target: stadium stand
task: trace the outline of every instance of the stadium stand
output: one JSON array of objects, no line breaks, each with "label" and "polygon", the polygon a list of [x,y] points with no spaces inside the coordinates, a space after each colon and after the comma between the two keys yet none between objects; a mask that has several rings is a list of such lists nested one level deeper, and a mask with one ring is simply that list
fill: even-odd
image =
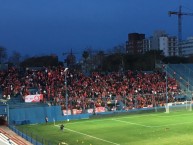
[{"label": "stadium stand", "polygon": [[193,76],[192,78],[193,72],[193,65],[191,64],[169,64],[168,67],[168,71],[171,77],[174,77],[176,80],[177,81],[180,83],[181,89],[185,90],[186,91],[193,91]]},{"label": "stadium stand", "polygon": [[[65,68],[61,66],[44,68],[36,70],[32,69],[28,69],[24,72],[21,73],[17,68],[11,67],[6,71],[0,71],[0,80],[2,96],[2,100],[6,100],[5,103],[9,105],[11,122],[16,123],[35,123],[35,119],[40,120],[38,117],[42,115],[35,115],[33,121],[29,121],[29,113],[32,117],[33,110],[52,116],[53,112],[48,106],[59,106],[63,112],[59,112],[56,114],[66,114],[65,111],[71,111],[67,114],[78,114],[91,113],[99,111],[105,111],[128,110],[144,108],[161,107],[166,103],[166,90],[168,94],[168,102],[172,102],[182,100],[183,92],[187,90],[187,83],[189,79],[188,89],[191,89],[190,77],[186,74],[192,72],[188,68],[191,66],[184,66],[184,64],[167,64],[167,72],[168,76],[166,78],[166,68],[161,66],[159,71],[141,72],[143,71],[132,71],[105,73],[94,72],[89,76],[77,71],[69,70],[67,74],[67,85],[65,85],[65,76],[64,72]],[[39,93],[42,97],[37,102],[33,102]],[[31,100],[26,100],[27,96],[36,96]],[[66,107],[66,95],[68,95],[68,104]],[[18,112],[21,114],[11,115]],[[26,110],[31,111],[27,114]],[[43,114],[42,118],[46,117]],[[19,108],[26,108],[23,110]],[[43,122],[43,119],[40,121]]]},{"label": "stadium stand", "polygon": [[[130,71],[105,74],[105,75],[98,72],[94,72],[91,76],[86,76],[80,72],[76,72],[70,71],[67,76],[68,85],[66,89],[66,86],[64,84],[64,67],[54,67],[52,68],[45,68],[37,71],[31,70],[27,70],[22,76],[17,68],[11,68],[6,72],[1,72],[0,77],[2,91],[2,95],[4,99],[8,100],[9,105],[13,108],[19,106],[25,106],[25,95],[43,94],[43,98],[40,103],[27,103],[28,106],[47,104],[48,105],[60,105],[63,110],[66,109],[65,102],[65,93],[67,88],[68,95],[68,109],[79,109],[83,110],[96,107],[105,107],[110,111],[115,103],[119,104],[119,109],[124,108],[126,105],[129,109],[136,108],[148,107],[149,105],[153,105],[152,100],[152,95],[159,94],[164,94],[166,90],[165,72],[152,72]],[[169,92],[179,93],[180,87],[176,80],[171,77],[168,77],[168,84]],[[155,99],[159,105],[163,105],[164,101],[163,99],[164,95],[159,97],[159,99]],[[144,94],[150,94],[145,96]],[[169,99],[172,101],[172,98]]]},{"label": "stadium stand", "polygon": [[[188,90],[192,90],[193,83],[191,76],[193,76],[193,65],[175,64],[169,64],[167,67],[167,77],[166,74],[166,69],[164,66],[160,66],[160,70],[153,72],[132,71],[105,73],[94,72],[89,76],[77,71],[69,70],[67,77],[67,85],[65,85],[65,81],[64,68],[60,66],[59,67],[45,68],[38,70],[27,70],[21,73],[17,69],[12,67],[4,71],[0,71],[0,96],[2,104],[0,110],[1,114],[8,118],[9,123],[12,125],[18,125],[40,123],[45,123],[45,118],[47,115],[50,121],[61,121],[67,119],[69,114],[71,119],[88,118],[90,114],[109,112],[113,112],[119,110],[127,111],[146,108],[164,107],[165,103],[168,101],[169,103],[188,100],[189,99],[185,93]],[[30,101],[26,103],[26,96],[36,96],[38,93],[44,96],[36,102]],[[66,107],[66,94],[68,100],[68,104]],[[166,100],[166,91],[168,94],[168,100]],[[66,109],[70,112],[66,114]]]},{"label": "stadium stand", "polygon": [[3,140],[3,141],[9,143],[7,144],[16,145],[29,145],[17,137],[13,135],[8,134],[4,129],[0,128],[0,139]]}]

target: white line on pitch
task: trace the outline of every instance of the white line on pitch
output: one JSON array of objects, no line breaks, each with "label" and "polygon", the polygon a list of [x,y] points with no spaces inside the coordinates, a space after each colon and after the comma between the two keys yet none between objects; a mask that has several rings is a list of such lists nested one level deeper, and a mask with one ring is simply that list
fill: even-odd
[{"label": "white line on pitch", "polygon": [[149,126],[141,124],[130,122],[117,119],[111,119],[118,122],[120,122],[130,124],[132,124],[145,127],[150,128],[162,127],[171,126],[179,125],[182,124],[180,125],[185,124],[193,123],[193,121],[189,122],[185,122],[172,124],[161,125],[157,126]]},{"label": "white line on pitch", "polygon": [[66,123],[66,125],[77,124],[79,124],[87,122],[92,122],[90,123],[94,122],[98,122],[112,120],[110,119],[101,119],[99,120],[85,120],[81,122],[82,121],[76,122],[70,122]]},{"label": "white line on pitch", "polygon": [[180,116],[188,116],[192,114],[193,113],[189,113],[178,115],[172,114],[162,115],[161,113],[158,113],[154,114],[142,114],[138,115],[140,114],[135,115],[131,115],[119,117],[115,117],[119,119],[124,118],[138,118],[151,116],[160,117],[167,117]]},{"label": "white line on pitch", "polygon": [[189,122],[183,122],[179,123],[169,124],[157,126],[151,126],[154,127],[160,127],[171,126],[180,125],[193,123],[193,121]]},{"label": "white line on pitch", "polygon": [[129,124],[132,124],[145,127],[151,128],[153,126],[149,126],[141,124],[131,122],[119,120],[120,119],[111,119],[114,121],[121,122]]},{"label": "white line on pitch", "polygon": [[[107,140],[105,140],[100,138],[90,135],[80,132],[76,131],[71,129],[65,128],[65,130],[68,130],[75,133],[87,136],[88,137],[89,137],[100,140],[104,142],[105,142],[116,145],[121,145]],[[60,125],[55,125],[58,126]]]},{"label": "white line on pitch", "polygon": [[155,117],[173,117],[173,116],[176,117],[180,116],[178,117],[185,116],[192,116],[192,113],[188,113],[184,114],[179,114],[175,115],[177,114],[171,114],[173,115],[169,114],[161,116],[160,116],[159,115]]}]

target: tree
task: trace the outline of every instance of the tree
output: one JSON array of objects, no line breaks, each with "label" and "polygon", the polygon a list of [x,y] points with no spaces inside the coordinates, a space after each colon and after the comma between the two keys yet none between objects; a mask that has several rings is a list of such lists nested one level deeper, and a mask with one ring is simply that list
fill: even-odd
[{"label": "tree", "polygon": [[114,53],[125,53],[125,49],[126,51],[125,46],[124,44],[122,44],[115,46],[113,49]]},{"label": "tree", "polygon": [[83,51],[82,58],[83,56],[85,63],[89,57],[89,52],[87,51]]},{"label": "tree", "polygon": [[21,54],[19,52],[15,51],[11,54],[13,55],[9,58],[9,62],[10,62],[15,66],[19,66],[20,64],[21,58]]},{"label": "tree", "polygon": [[103,61],[105,57],[104,51],[101,51],[101,50],[97,52],[93,57],[93,63],[94,69],[96,69],[100,71],[101,71]]},{"label": "tree", "polygon": [[85,68],[86,73],[88,70],[88,66],[87,62],[88,64],[89,52],[87,51],[83,51],[82,57],[84,58]]},{"label": "tree", "polygon": [[37,57],[32,57],[25,60],[21,63],[21,66],[24,67],[42,67],[46,66],[44,67],[53,66],[57,66],[59,65],[58,58],[57,56],[53,55],[49,56],[45,56]]},{"label": "tree", "polygon": [[120,69],[120,67],[122,63],[122,55],[117,53],[113,53],[115,54],[110,54],[105,57],[103,61],[102,68],[103,71],[111,72],[115,71],[119,71]]},{"label": "tree", "polygon": [[0,62],[1,64],[6,60],[7,56],[6,48],[0,46]]}]

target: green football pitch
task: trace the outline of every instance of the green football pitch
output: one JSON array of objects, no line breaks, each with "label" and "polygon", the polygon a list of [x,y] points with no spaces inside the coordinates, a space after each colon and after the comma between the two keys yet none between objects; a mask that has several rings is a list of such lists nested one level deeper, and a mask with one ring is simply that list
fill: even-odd
[{"label": "green football pitch", "polygon": [[[187,111],[185,112],[159,113],[151,113],[141,114],[125,115],[102,118],[96,119],[88,119],[72,121],[66,122],[67,121],[46,124],[24,125],[18,126],[20,130],[27,130],[28,133],[31,132],[36,135],[41,136],[50,141],[55,145],[60,145],[64,144],[69,145],[193,145],[193,112]],[[62,123],[65,126],[63,131],[60,130],[60,126]]]}]

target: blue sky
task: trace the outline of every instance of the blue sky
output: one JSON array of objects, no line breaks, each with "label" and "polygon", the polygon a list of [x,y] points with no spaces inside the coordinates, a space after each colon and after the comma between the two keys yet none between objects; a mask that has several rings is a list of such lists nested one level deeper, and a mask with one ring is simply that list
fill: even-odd
[{"label": "blue sky", "polygon": [[[193,8],[192,6],[193,0],[0,0],[0,45],[7,49],[8,54],[10,54],[14,51],[20,52],[23,56],[27,54],[31,56],[38,55],[55,53],[62,59],[62,53],[68,52],[72,49],[74,53],[81,55],[81,52],[86,48],[91,47],[95,50],[108,50],[120,44],[124,44],[127,39],[127,34],[135,32],[140,33],[144,33],[148,36],[152,35],[155,30],[165,30],[168,34],[177,36],[177,16],[168,17],[168,11],[178,11],[179,4],[181,3],[183,7],[183,11],[193,13]],[[192,25],[193,27],[193,16],[183,16],[183,38],[193,36]]]}]

